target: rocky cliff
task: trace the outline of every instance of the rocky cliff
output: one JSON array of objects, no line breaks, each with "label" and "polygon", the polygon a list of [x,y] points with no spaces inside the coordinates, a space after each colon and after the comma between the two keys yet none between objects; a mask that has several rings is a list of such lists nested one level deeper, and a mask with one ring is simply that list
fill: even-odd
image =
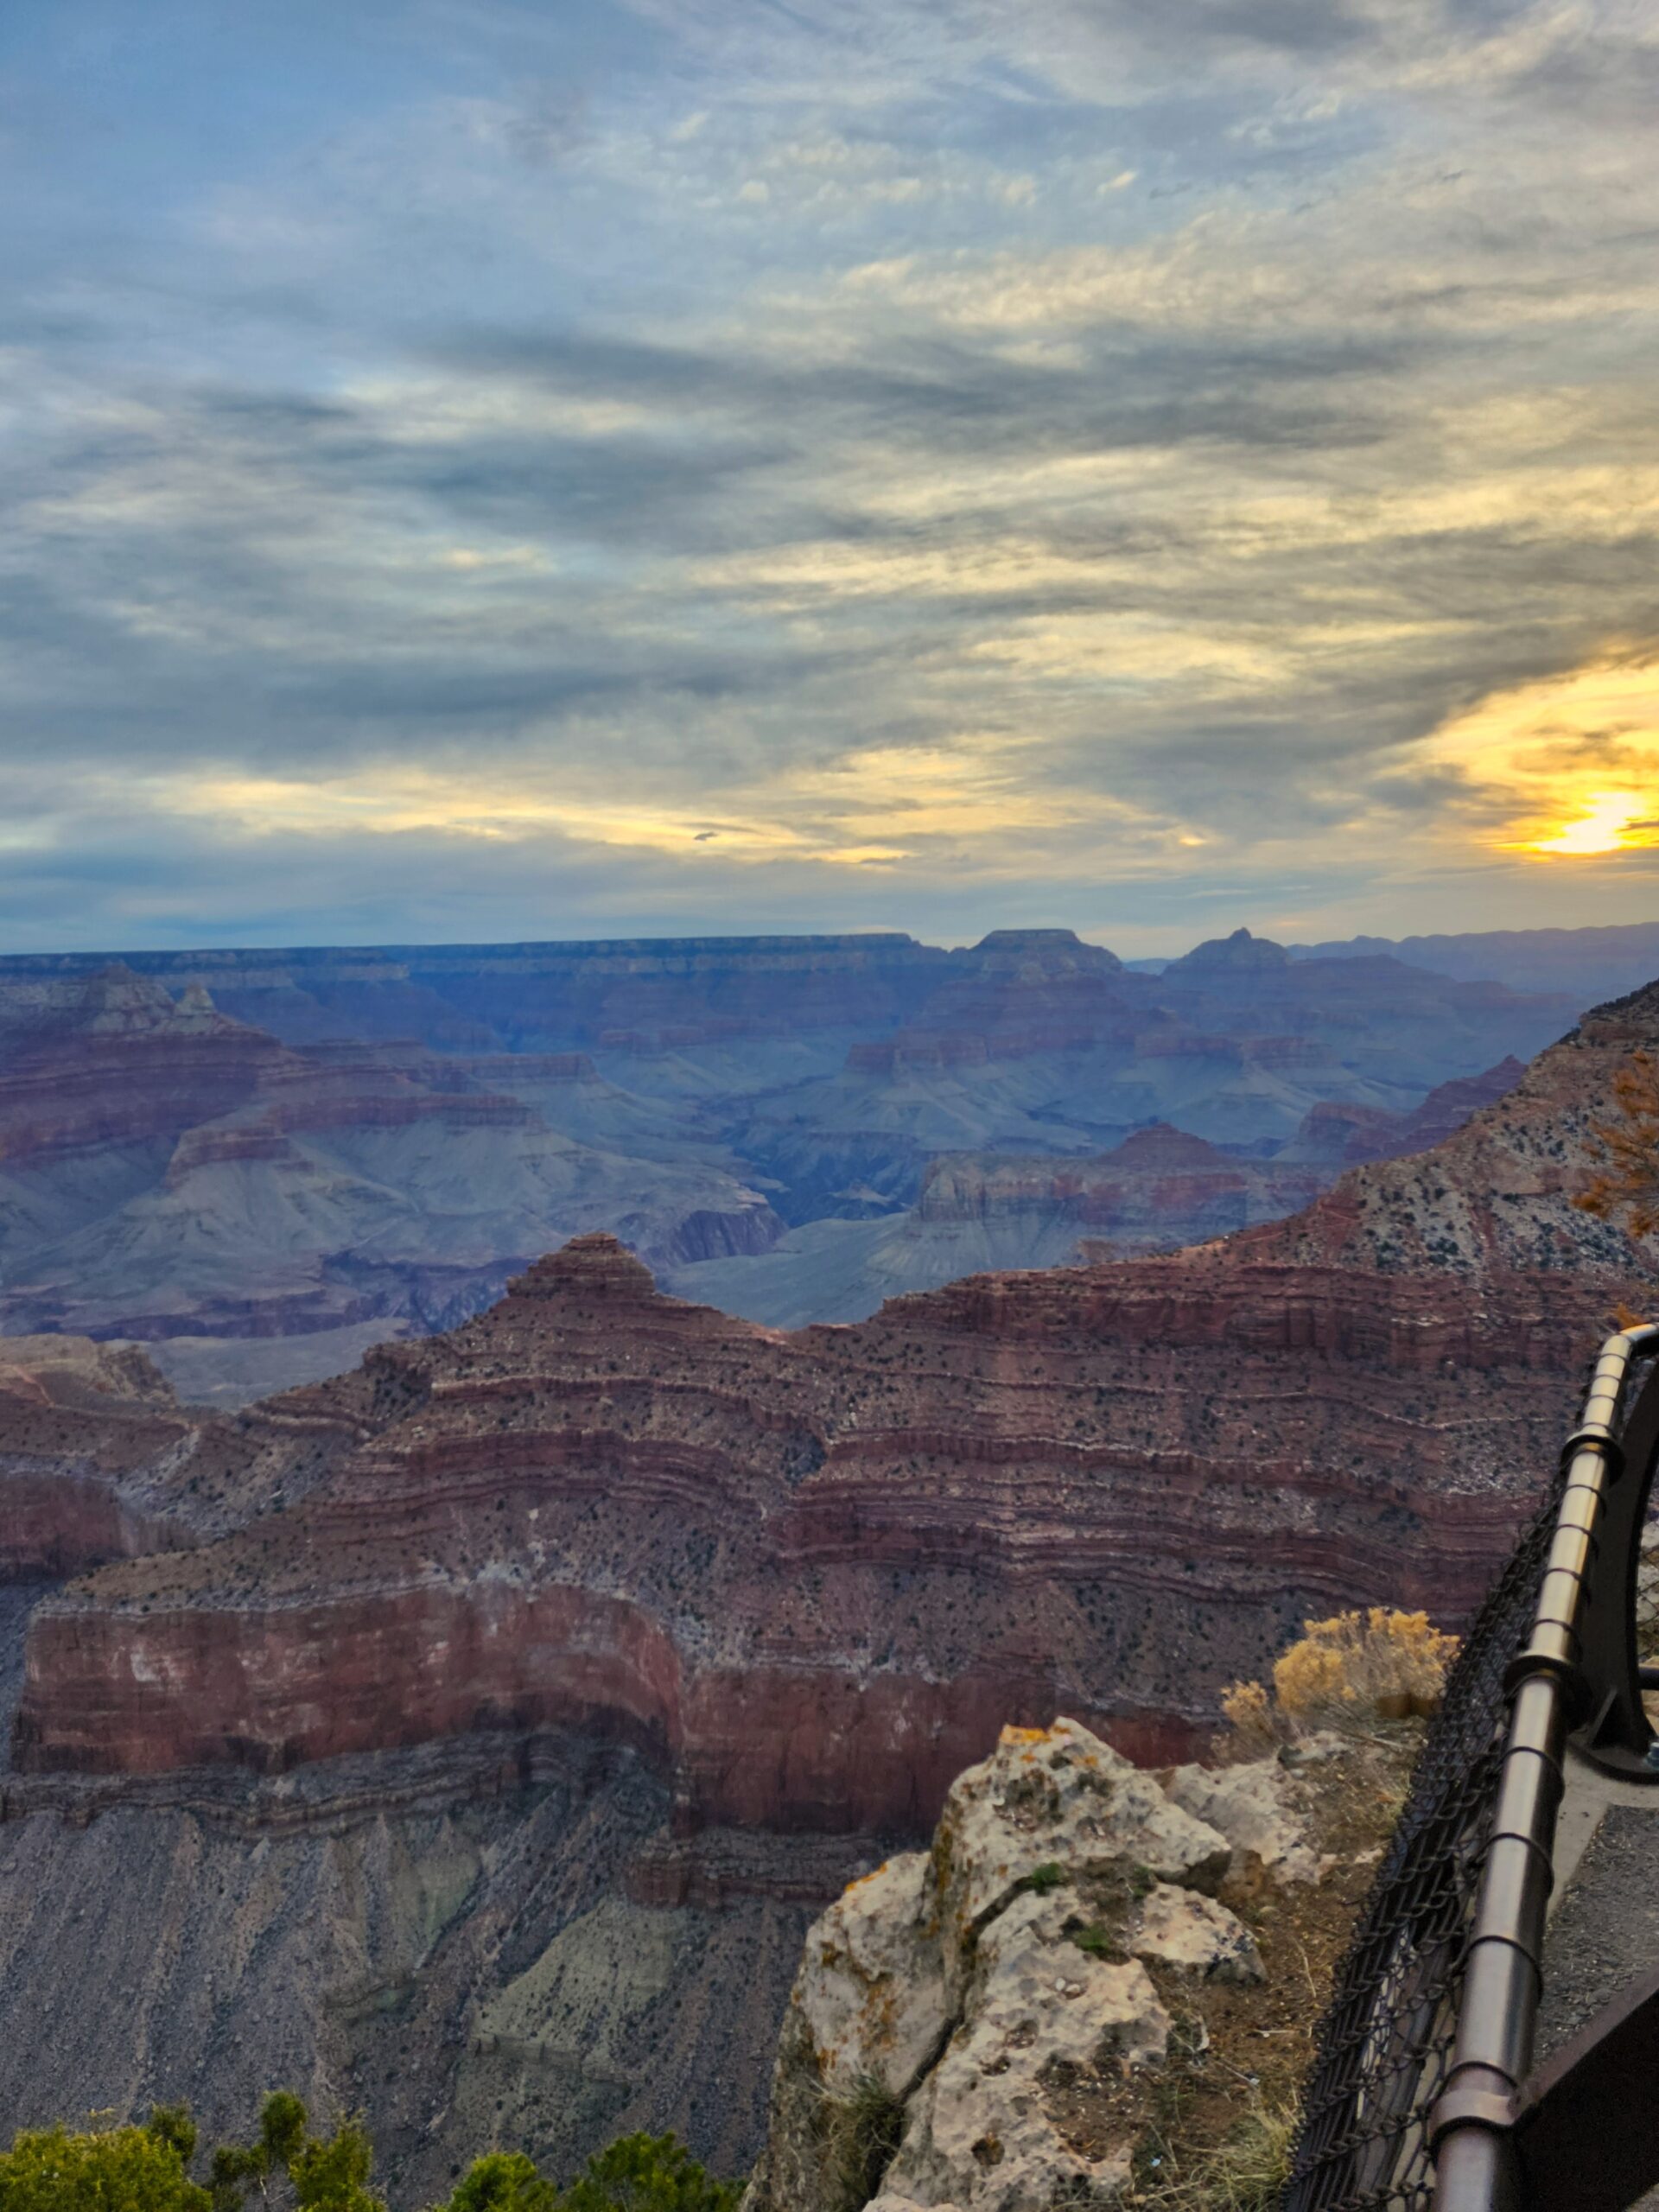
[{"label": "rocky cliff", "polygon": [[[773,2028],[809,1914],[870,1856],[925,1835],[959,1771],[992,1750],[1005,1721],[1045,1729],[1063,1712],[1118,1751],[1167,1764],[1203,1741],[1224,1681],[1260,1669],[1304,1616],[1368,1600],[1468,1609],[1557,1446],[1583,1356],[1613,1300],[1651,1294],[1645,1255],[1572,1205],[1612,1071],[1633,1046],[1659,1045],[1659,988],[1599,1013],[1437,1150],[1352,1170],[1298,1217],[1172,1256],[974,1280],[892,1302],[868,1323],[786,1333],[664,1296],[615,1239],[588,1235],[524,1271],[499,1304],[442,1336],[382,1347],[349,1374],[225,1416],[181,1407],[141,1357],[86,1343],[14,1343],[0,1375],[0,1479],[27,1617],[13,1772],[0,1779],[0,1966],[16,2032],[0,2051],[0,2118],[22,2124],[74,2104],[225,2091],[227,2121],[271,2078],[372,2110],[398,2176],[430,2195],[495,2126],[560,2166],[624,2125],[674,2125],[728,2169],[753,2151]],[[1145,1916],[1106,1929],[1122,2058],[1170,2036]],[[1021,1910],[983,1954],[1011,2004],[1068,1932]],[[938,2069],[925,2186],[999,2162],[962,2138]],[[1107,2169],[1128,2140],[1094,2075],[1065,2150]],[[1172,1917],[1204,1919],[1204,1855],[1165,1872]],[[966,1983],[934,2031],[977,2031]],[[25,1608],[0,1609],[0,1682]],[[1122,1784],[1152,1819],[1167,1792]],[[96,1999],[61,2016],[66,1980]]]},{"label": "rocky cliff", "polygon": [[143,2114],[153,2101],[188,2098],[209,2136],[235,2133],[273,2083],[291,2084],[322,2111],[361,2110],[369,2115],[394,2203],[416,2207],[447,2195],[459,2166],[497,2142],[526,2149],[561,2176],[619,2133],[674,2128],[720,2171],[743,2171],[759,2139],[778,2020],[812,1911],[871,1861],[865,1844],[708,1834],[692,1845],[674,1840],[668,1790],[625,1746],[531,1733],[507,1742],[490,1735],[315,1766],[279,1780],[200,1769],[149,1785],[0,1776],[0,1971],[8,2031],[0,2040],[0,2134],[96,2108]]},{"label": "rocky cliff", "polygon": [[1600,1013],[1435,1152],[1355,1170],[1298,1217],[1167,1258],[969,1281],[890,1303],[868,1324],[786,1335],[658,1294],[646,1269],[607,1236],[582,1237],[517,1279],[502,1303],[442,1338],[383,1348],[353,1376],[272,1402],[255,1422],[282,1506],[196,1547],[110,1567],[41,1607],[32,1626],[16,1757],[28,1768],[144,1771],[216,1759],[273,1767],[484,1727],[572,1726],[633,1743],[673,1786],[682,1821],[804,1829],[916,1827],[1005,1718],[1039,1724],[1067,1708],[1128,1750],[1164,1756],[1210,1721],[1220,1685],[1259,1666],[1302,1614],[1381,1599],[1466,1611],[1509,1541],[1519,1501],[1548,1464],[1576,1370],[1614,1299],[1640,1295],[1650,1278],[1620,1232],[1574,1210],[1592,1119],[1618,1058],[1659,1030],[1659,989]]},{"label": "rocky cliff", "polygon": [[1232,2145],[1281,2132],[1310,2018],[1387,1825],[1403,1747],[1311,1738],[1292,1757],[1209,1770],[1189,1765],[1152,1777],[1128,1766],[1076,1723],[1059,1718],[1048,1731],[1007,1730],[990,1757],[955,1782],[929,1850],[897,1856],[853,1885],[810,1930],[779,2038],[765,2145],[742,2212],[1033,2212],[1040,2206],[1104,2207],[1179,2190],[1182,2203],[1239,2202],[1219,2187]]}]

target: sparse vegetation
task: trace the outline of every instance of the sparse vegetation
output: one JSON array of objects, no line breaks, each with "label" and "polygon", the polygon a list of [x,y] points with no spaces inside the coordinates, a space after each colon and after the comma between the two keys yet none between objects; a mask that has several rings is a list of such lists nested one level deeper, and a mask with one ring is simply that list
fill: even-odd
[{"label": "sparse vegetation", "polygon": [[1659,1230],[1659,1065],[1649,1053],[1637,1051],[1611,1080],[1617,1119],[1592,1126],[1592,1134],[1602,1154],[1603,1166],[1587,1189],[1573,1201],[1580,1210],[1604,1219],[1622,1219],[1632,1237],[1646,1236]]},{"label": "sparse vegetation", "polygon": [[1269,2103],[1253,2094],[1248,2110],[1222,2141],[1184,2161],[1166,2133],[1158,2134],[1159,2149],[1139,2163],[1135,2203],[1161,2212],[1274,2212],[1288,2177],[1297,2116],[1294,2100]]},{"label": "sparse vegetation", "polygon": [[847,2212],[856,2212],[880,2191],[882,2178],[896,2153],[905,2119],[905,2106],[875,2075],[861,2075],[847,2098],[825,2098],[819,2114],[826,2157]]},{"label": "sparse vegetation", "polygon": [[[385,2200],[369,2190],[374,2152],[367,2132],[356,2119],[344,2118],[326,2138],[312,2134],[304,2104],[289,2092],[267,2097],[251,2141],[219,2145],[210,2155],[205,2183],[191,2177],[199,2132],[186,2108],[157,2107],[144,2126],[97,2126],[73,2133],[62,2126],[20,2133],[0,2158],[0,2212],[238,2212],[244,2206],[277,2212],[386,2212]],[[446,2202],[430,2212],[735,2212],[742,2185],[712,2178],[674,2136],[621,2138],[599,2154],[563,2190],[543,2177],[524,2153],[492,2152],[476,2160]]]}]

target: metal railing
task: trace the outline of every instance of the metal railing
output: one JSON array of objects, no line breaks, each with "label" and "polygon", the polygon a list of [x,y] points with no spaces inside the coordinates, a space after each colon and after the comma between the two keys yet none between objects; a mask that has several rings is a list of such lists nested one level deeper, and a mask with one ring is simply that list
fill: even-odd
[{"label": "metal railing", "polygon": [[1659,1433],[1659,1327],[1612,1336],[1596,1360],[1580,1424],[1568,1439],[1555,1482],[1467,1636],[1414,1770],[1406,1806],[1338,1976],[1304,2096],[1302,2126],[1284,2212],[1624,2212],[1659,2175],[1659,2101],[1628,2094],[1632,2066],[1659,2085],[1659,1971],[1631,1985],[1537,2075],[1530,2076],[1545,1917],[1567,1741],[1600,1768],[1659,1784],[1659,1757],[1642,1698],[1659,1674],[1644,1664],[1659,1643],[1659,1555],[1643,1556]]}]

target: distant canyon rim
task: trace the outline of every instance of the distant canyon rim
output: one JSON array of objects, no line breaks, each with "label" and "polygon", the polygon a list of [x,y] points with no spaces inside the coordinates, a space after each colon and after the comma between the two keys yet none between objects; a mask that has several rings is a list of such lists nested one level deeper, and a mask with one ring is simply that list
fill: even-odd
[{"label": "distant canyon rim", "polygon": [[[1239,931],[1147,973],[1063,930],[998,932],[953,952],[897,935],[0,959],[0,1326],[143,1342],[187,1396],[229,1405],[349,1368],[372,1342],[448,1327],[498,1297],[511,1276],[574,1234],[608,1229],[645,1261],[664,1287],[777,1325],[865,1319],[886,1298],[990,1270],[1167,1250],[1294,1212],[1351,1163],[1420,1147],[1503,1090],[1589,1002],[1588,981],[1643,957],[1642,929],[1536,948],[1551,989],[1433,969],[1368,944],[1296,955]],[[1447,968],[1521,965],[1507,942],[1446,940],[1428,949]]]}]

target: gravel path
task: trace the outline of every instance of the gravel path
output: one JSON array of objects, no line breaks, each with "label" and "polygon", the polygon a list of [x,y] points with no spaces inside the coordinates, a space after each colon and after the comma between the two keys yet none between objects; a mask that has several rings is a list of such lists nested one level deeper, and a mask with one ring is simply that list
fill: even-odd
[{"label": "gravel path", "polygon": [[1659,1961],[1659,1790],[1651,1809],[1616,1804],[1608,1807],[1551,1921],[1545,1952],[1545,1980],[1537,2045],[1539,2057],[1546,2056],[1629,1980]]},{"label": "gravel path", "polygon": [[[1640,1804],[1608,1804],[1552,1916],[1544,1952],[1544,1986],[1537,2034],[1536,2057],[1545,2059],[1629,1980],[1659,1962],[1659,1786]],[[1632,2212],[1659,2212],[1659,2188],[1643,2197]]]}]

